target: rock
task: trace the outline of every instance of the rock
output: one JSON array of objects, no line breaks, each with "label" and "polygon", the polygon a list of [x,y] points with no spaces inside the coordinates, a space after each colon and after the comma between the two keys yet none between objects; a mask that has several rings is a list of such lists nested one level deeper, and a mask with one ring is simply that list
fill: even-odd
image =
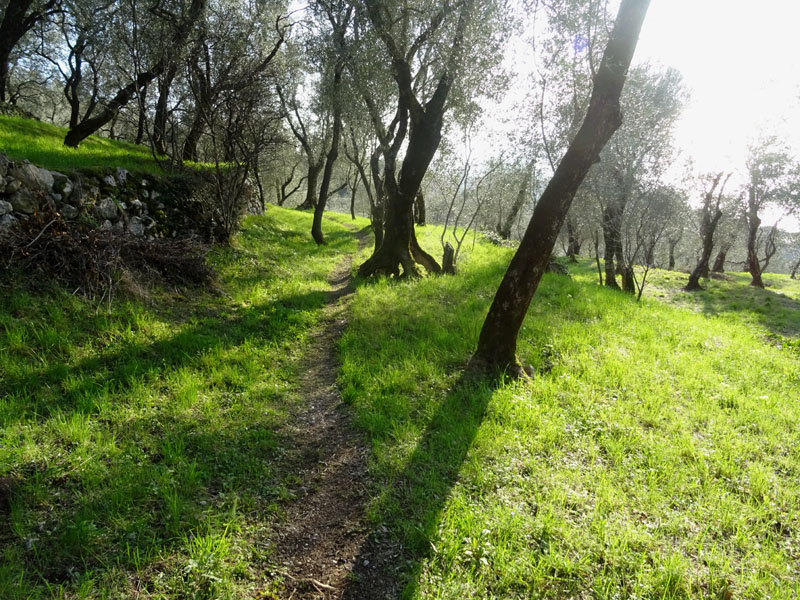
[{"label": "rock", "polygon": [[156,200],[161,196],[160,192],[156,191],[157,190],[152,190],[149,195],[150,199],[155,200]]},{"label": "rock", "polygon": [[51,171],[50,173],[53,177],[54,181],[53,190],[56,193],[60,194],[64,197],[69,197],[73,189],[73,185],[69,177],[56,171]]},{"label": "rock", "polygon": [[13,178],[11,181],[7,182],[5,189],[5,194],[12,194],[16,192],[22,188],[22,182]]},{"label": "rock", "polygon": [[126,230],[122,221],[118,221],[112,225],[112,231],[116,233],[122,233]]},{"label": "rock", "polygon": [[0,153],[0,176],[4,177],[7,175],[9,164],[9,160],[5,153]]},{"label": "rock", "polygon": [[147,187],[151,184],[150,183],[147,179],[142,179],[141,182],[141,186],[143,187]]},{"label": "rock", "polygon": [[74,219],[78,217],[79,213],[79,209],[69,204],[62,204],[60,208],[60,212],[62,216],[66,219]]},{"label": "rock", "polygon": [[10,214],[7,214],[0,216],[0,237],[5,232],[9,230],[17,221],[15,217]]},{"label": "rock", "polygon": [[111,198],[107,197],[102,199],[95,205],[94,210],[99,219],[114,220],[118,218],[118,208],[115,202]]},{"label": "rock", "polygon": [[130,202],[130,212],[134,215],[141,215],[147,212],[146,206],[139,199],[135,199]]},{"label": "rock", "polygon": [[15,211],[26,214],[32,214],[38,210],[39,210],[39,196],[34,192],[26,188],[22,188],[10,196],[9,200]]},{"label": "rock", "polygon": [[27,162],[25,162],[15,168],[10,168],[8,173],[16,179],[22,182],[25,186],[34,190],[38,190],[49,193],[53,189],[54,179],[52,175],[48,170],[37,167]]},{"label": "rock", "polygon": [[146,230],[143,222],[141,218],[137,216],[135,216],[130,219],[128,226],[128,231],[133,235],[139,237],[143,236]]},{"label": "rock", "polygon": [[110,231],[114,228],[110,220],[105,220],[100,227],[101,230],[106,231]]},{"label": "rock", "polygon": [[112,175],[106,175],[102,180],[103,183],[110,187],[116,188],[117,187],[117,183],[115,179]]},{"label": "rock", "polygon": [[143,190],[140,195],[141,195],[142,198],[148,199],[150,195],[149,191],[147,190]]},{"label": "rock", "polygon": [[8,214],[12,212],[13,208],[13,207],[10,202],[4,200],[0,200],[0,216],[3,216]]},{"label": "rock", "polygon": [[59,202],[61,201],[63,197],[61,194],[57,193],[51,193],[50,196],[55,202]]},{"label": "rock", "polygon": [[141,220],[146,230],[149,230],[153,228],[156,224],[155,220],[148,216],[143,216]]},{"label": "rock", "polygon": [[121,167],[117,167],[115,172],[117,181],[120,185],[125,184],[130,174],[130,172],[125,169]]}]

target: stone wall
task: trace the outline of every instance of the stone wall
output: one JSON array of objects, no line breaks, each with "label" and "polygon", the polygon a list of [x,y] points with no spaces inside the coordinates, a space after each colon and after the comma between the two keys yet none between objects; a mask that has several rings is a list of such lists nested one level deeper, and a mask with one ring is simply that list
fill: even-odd
[{"label": "stone wall", "polygon": [[214,210],[209,205],[208,192],[211,177],[197,173],[182,175],[156,175],[129,171],[120,167],[114,168],[80,169],[67,172],[50,171],[25,161],[12,161],[0,153],[0,235],[11,230],[18,220],[27,218],[41,211],[56,212],[67,221],[80,219],[101,229],[128,234],[145,239],[183,235],[196,235],[208,240],[214,239],[216,225]]}]

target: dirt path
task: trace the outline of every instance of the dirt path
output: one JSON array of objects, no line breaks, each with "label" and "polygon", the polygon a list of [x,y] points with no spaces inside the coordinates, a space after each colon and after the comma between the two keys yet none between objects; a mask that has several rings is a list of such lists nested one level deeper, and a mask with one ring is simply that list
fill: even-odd
[{"label": "dirt path", "polygon": [[[367,451],[363,439],[353,428],[349,408],[343,404],[336,387],[338,364],[336,343],[346,327],[349,299],[354,290],[351,276],[352,256],[347,256],[330,275],[329,280],[333,288],[329,293],[321,326],[315,333],[304,362],[298,388],[306,401],[291,421],[290,437],[294,443],[293,454],[299,483],[294,490],[295,498],[286,510],[286,518],[276,535],[276,562],[285,579],[285,587],[280,597],[296,599],[317,598],[396,598],[400,593],[390,574],[393,570],[392,559],[395,554],[386,543],[376,543],[365,520],[364,504],[367,500]],[[363,247],[369,236],[367,230],[358,232],[359,248]]]}]

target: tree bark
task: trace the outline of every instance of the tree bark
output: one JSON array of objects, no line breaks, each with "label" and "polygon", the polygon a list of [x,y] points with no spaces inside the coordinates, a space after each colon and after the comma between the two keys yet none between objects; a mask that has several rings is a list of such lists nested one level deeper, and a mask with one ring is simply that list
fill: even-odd
[{"label": "tree bark", "polygon": [[517,194],[508,214],[506,216],[505,220],[499,219],[497,226],[497,232],[500,237],[507,240],[511,238],[511,232],[518,215],[528,196],[528,190],[531,182],[534,165],[534,159],[531,159],[525,168],[523,179]]},{"label": "tree bark", "polygon": [[668,263],[668,270],[674,270],[676,262],[675,257],[675,250],[679,240],[670,239],[668,245],[669,252]]},{"label": "tree bark", "polygon": [[616,203],[609,203],[603,208],[602,215],[602,227],[604,242],[604,256],[605,286],[614,289],[619,290],[620,288],[616,280],[615,257],[621,255],[621,238],[619,224],[621,217],[621,213]]},{"label": "tree bark", "polygon": [[41,9],[28,12],[34,0],[9,0],[6,6],[0,26],[0,102],[5,102],[7,98],[6,94],[10,72],[10,61],[11,53],[25,34],[50,15],[60,10],[60,0],[49,0]]},{"label": "tree bark", "polygon": [[747,266],[752,279],[750,285],[755,287],[764,288],[764,284],[761,276],[762,270],[757,253],[756,240],[761,222],[753,196],[754,192],[751,187],[749,191],[749,196],[747,216],[748,231],[747,240]]},{"label": "tree bark", "polygon": [[420,189],[415,197],[414,208],[414,220],[417,225],[422,226],[426,225],[426,211],[424,195]]},{"label": "tree bark", "polygon": [[566,223],[567,235],[568,239],[567,250],[567,255],[572,263],[578,262],[576,257],[580,254],[581,242],[578,236],[578,231],[572,219],[567,214]]},{"label": "tree bark", "polygon": [[535,208],[530,222],[495,296],[481,331],[477,348],[471,362],[472,366],[481,370],[504,371],[517,376],[525,374],[516,357],[517,337],[531,300],[546,269],[558,235],[575,194],[592,165],[598,161],[601,150],[622,122],[619,100],[641,27],[649,4],[649,0],[622,0],[614,26],[595,79],[588,109],[581,127],[571,143]]},{"label": "tree bark", "polygon": [[700,230],[702,242],[701,255],[684,288],[685,291],[697,291],[703,289],[699,282],[701,277],[708,277],[709,269],[709,261],[713,250],[714,236],[717,226],[724,213],[719,209],[723,191],[730,175],[724,180],[716,198],[716,203],[714,203],[714,193],[722,178],[723,173],[719,173],[714,177],[710,189],[705,193],[702,211],[702,217]]},{"label": "tree bark", "polygon": [[331,145],[327,154],[318,201],[315,207],[311,233],[314,240],[318,245],[327,245],[322,230],[322,217],[326,206],[332,175],[333,167],[338,157],[342,123],[340,102],[338,96],[338,90],[341,80],[343,65],[337,67],[334,75],[333,90],[334,98],[333,123]]},{"label": "tree bark", "polygon": [[720,249],[717,254],[712,268],[712,272],[719,273],[723,273],[727,253],[725,249]]},{"label": "tree bark", "polygon": [[[165,72],[158,82],[158,95],[153,123],[153,137],[152,139],[153,149],[157,154],[162,156],[167,154],[167,136],[166,134],[168,115],[169,117],[168,102],[172,84],[177,73],[177,61],[171,61]],[[195,151],[195,157],[191,160],[196,160],[196,148]]]}]

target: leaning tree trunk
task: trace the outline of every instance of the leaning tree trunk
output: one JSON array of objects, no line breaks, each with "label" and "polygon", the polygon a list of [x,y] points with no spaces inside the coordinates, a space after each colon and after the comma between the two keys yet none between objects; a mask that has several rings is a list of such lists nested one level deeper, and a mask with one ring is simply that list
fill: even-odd
[{"label": "leaning tree trunk", "polygon": [[[713,239],[704,239],[703,246],[700,258],[694,269],[690,275],[687,285],[683,289],[686,291],[698,291],[703,289],[699,282],[702,277],[708,277],[709,268],[708,264],[710,259],[713,247]],[[713,237],[713,231],[709,236]]]},{"label": "leaning tree trunk", "polygon": [[761,221],[757,214],[756,209],[751,207],[748,212],[747,262],[748,270],[752,278],[750,285],[756,287],[765,288],[761,275],[762,271],[756,248],[756,240]]},{"label": "leaning tree trunk", "polygon": [[602,149],[622,122],[619,99],[641,28],[650,0],[622,0],[610,38],[595,78],[591,98],[586,116],[535,208],[530,222],[495,296],[481,331],[477,348],[471,362],[472,367],[484,370],[506,370],[513,375],[524,374],[516,356],[517,337],[531,300],[546,269],[555,243],[575,194],[592,165],[597,162]]}]

